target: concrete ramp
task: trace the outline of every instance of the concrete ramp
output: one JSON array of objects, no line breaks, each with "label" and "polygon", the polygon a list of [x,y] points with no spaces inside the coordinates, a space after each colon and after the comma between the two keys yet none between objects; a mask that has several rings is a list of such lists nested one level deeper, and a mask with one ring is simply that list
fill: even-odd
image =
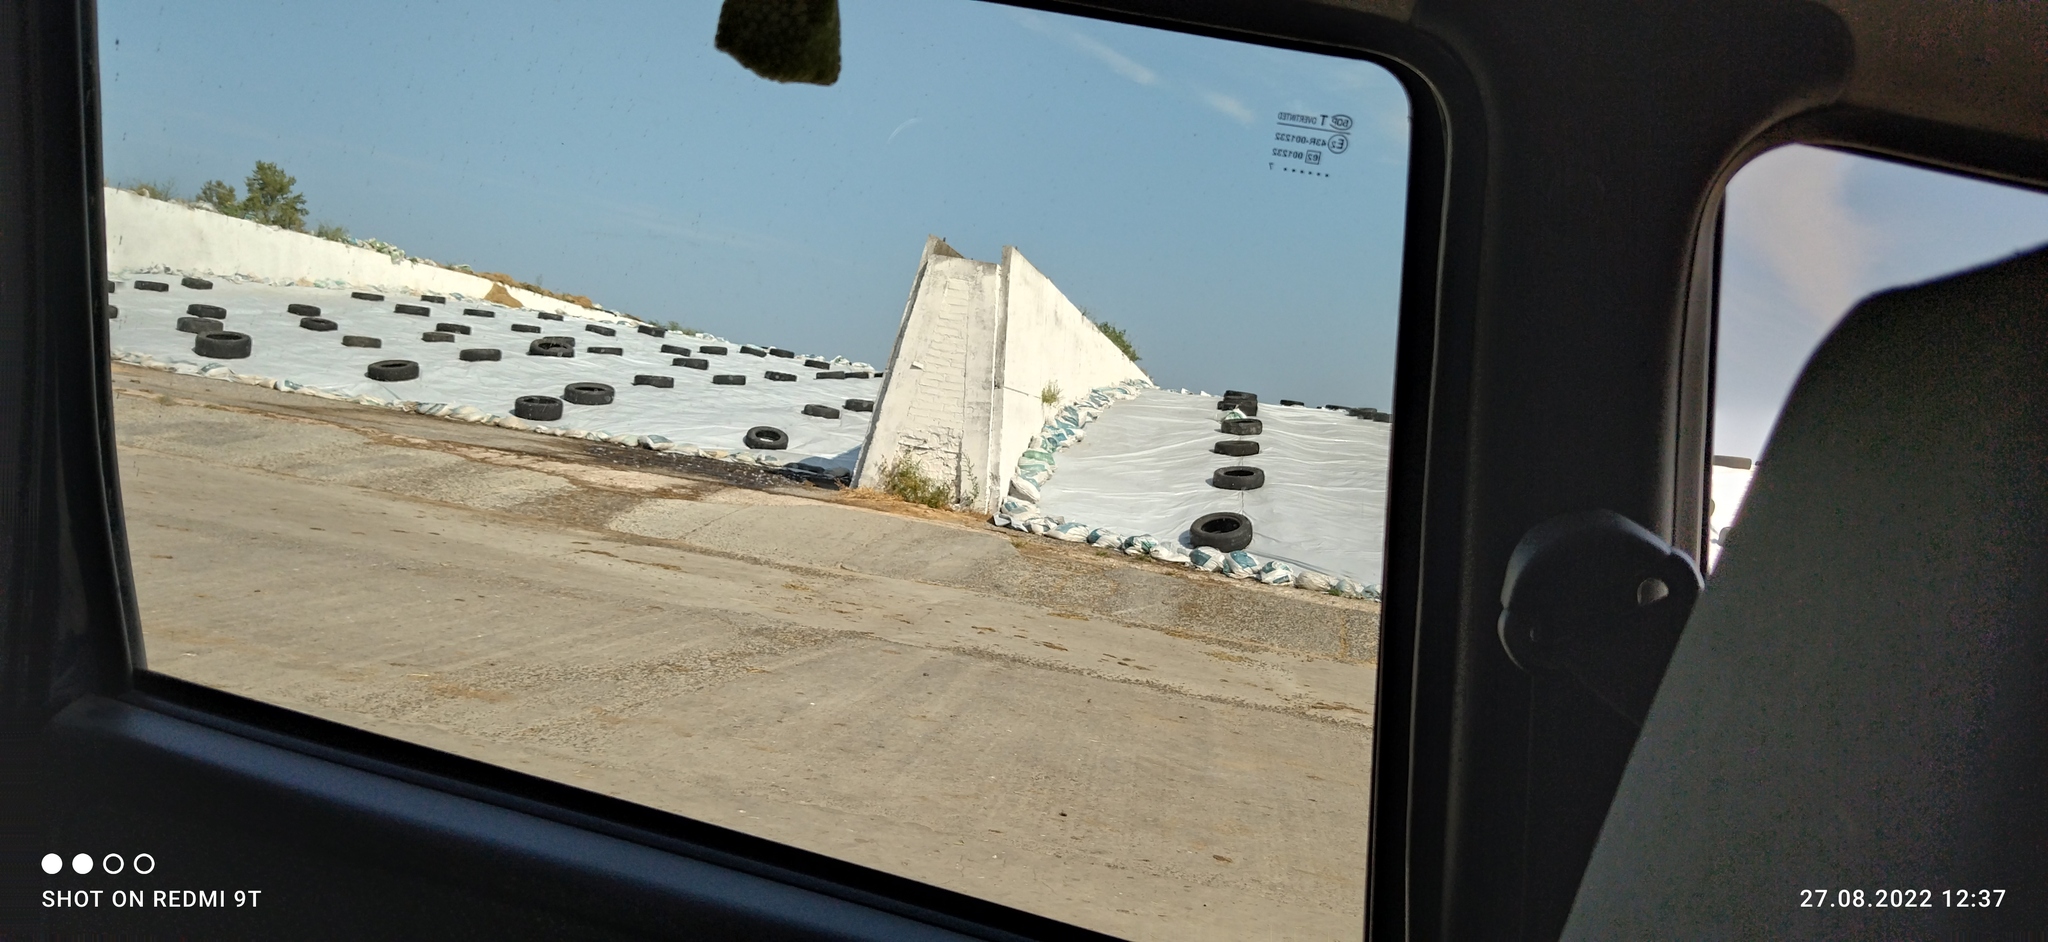
[{"label": "concrete ramp", "polygon": [[1096,388],[1148,377],[1014,247],[1006,247],[1000,264],[966,259],[935,235],[927,239],[890,359],[873,425],[862,453],[855,483],[873,486],[888,461],[914,460],[928,476],[951,485],[957,502],[987,512],[998,505],[1025,445],[1053,411]]}]

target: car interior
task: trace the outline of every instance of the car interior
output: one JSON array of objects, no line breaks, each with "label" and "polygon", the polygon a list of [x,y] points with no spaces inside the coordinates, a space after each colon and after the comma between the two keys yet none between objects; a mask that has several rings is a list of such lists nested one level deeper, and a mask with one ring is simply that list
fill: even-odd
[{"label": "car interior", "polygon": [[[2021,938],[2048,919],[2048,249],[1859,301],[1799,374],[1718,564],[1707,567],[1725,195],[1737,172],[1774,148],[1804,144],[2048,193],[2048,18],[2038,4],[1916,0],[1668,0],[1654,4],[1432,0],[962,0],[1374,63],[1396,78],[1411,102],[1377,675],[1360,936],[1380,939]],[[1113,937],[1063,918],[152,671],[146,659],[117,460],[108,333],[99,11],[91,0],[23,0],[0,17],[0,526],[0,697],[4,697],[5,937],[1064,939]],[[180,908],[53,904],[50,891],[115,885],[27,869],[75,848],[150,855],[158,889],[225,891],[227,902]],[[830,31],[715,39],[759,75],[813,83],[841,75],[836,4],[757,0],[760,7],[834,9]],[[712,35],[667,38],[708,51]]]}]

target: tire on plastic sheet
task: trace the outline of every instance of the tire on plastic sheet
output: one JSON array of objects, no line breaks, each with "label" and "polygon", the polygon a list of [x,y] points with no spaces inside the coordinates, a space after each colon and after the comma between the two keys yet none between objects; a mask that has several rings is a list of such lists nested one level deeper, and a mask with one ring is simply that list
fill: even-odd
[{"label": "tire on plastic sheet", "polygon": [[1243,436],[1258,435],[1262,433],[1263,427],[1261,420],[1253,418],[1224,420],[1221,431],[1226,434]]},{"label": "tire on plastic sheet", "polygon": [[829,419],[839,419],[841,410],[820,404],[806,404],[801,411],[803,415]]},{"label": "tire on plastic sheet", "polygon": [[747,448],[761,450],[781,450],[787,448],[789,440],[787,434],[778,428],[767,426],[758,426],[749,429],[742,440]]},{"label": "tire on plastic sheet", "polygon": [[346,335],[341,338],[342,346],[365,348],[381,348],[381,339],[372,337],[353,335]]},{"label": "tire on plastic sheet", "polygon": [[177,331],[198,334],[221,331],[225,329],[224,323],[216,319],[205,317],[181,316],[176,323]]},{"label": "tire on plastic sheet", "polygon": [[319,332],[335,331],[339,327],[335,321],[321,317],[304,317],[299,322],[299,326],[303,329]]},{"label": "tire on plastic sheet", "polygon": [[502,361],[502,350],[495,348],[468,348],[460,351],[459,356],[460,360],[467,362]]},{"label": "tire on plastic sheet", "polygon": [[1218,440],[1212,447],[1212,452],[1221,455],[1236,457],[1247,457],[1259,454],[1262,446],[1258,442],[1239,439]]},{"label": "tire on plastic sheet", "polygon": [[875,405],[872,400],[860,399],[846,399],[842,406],[846,411],[863,412],[873,413]]},{"label": "tire on plastic sheet", "polygon": [[1241,514],[1229,512],[1207,514],[1199,517],[1190,526],[1190,541],[1193,546],[1211,548],[1227,553],[1246,549],[1254,538],[1254,528],[1249,518]]},{"label": "tire on plastic sheet", "polygon": [[609,385],[592,381],[567,384],[561,397],[566,402],[582,405],[603,405],[613,403],[616,391]]},{"label": "tire on plastic sheet", "polygon": [[1212,486],[1223,489],[1244,491],[1259,489],[1265,482],[1265,472],[1260,468],[1248,466],[1236,466],[1215,469],[1210,480]]},{"label": "tire on plastic sheet", "polygon": [[397,382],[417,379],[420,374],[419,364],[414,361],[393,359],[373,362],[367,367],[365,375],[371,380],[383,382]]},{"label": "tire on plastic sheet", "polygon": [[513,413],[518,418],[533,421],[555,421],[561,419],[563,412],[563,400],[550,396],[530,395],[518,397],[514,402]]},{"label": "tire on plastic sheet", "polygon": [[198,355],[216,359],[236,359],[249,357],[252,347],[251,338],[246,334],[229,331],[218,330],[196,334],[193,352]]},{"label": "tire on plastic sheet", "polygon": [[632,381],[634,386],[649,386],[657,388],[674,388],[675,382],[673,377],[648,374],[637,374]]}]

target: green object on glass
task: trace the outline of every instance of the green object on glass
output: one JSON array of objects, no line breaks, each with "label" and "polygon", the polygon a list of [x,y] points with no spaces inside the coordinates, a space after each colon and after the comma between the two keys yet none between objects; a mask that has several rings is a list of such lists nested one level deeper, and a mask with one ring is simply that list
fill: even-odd
[{"label": "green object on glass", "polygon": [[840,24],[837,0],[724,0],[718,21],[715,46],[761,77],[775,81],[833,85],[840,72]]}]

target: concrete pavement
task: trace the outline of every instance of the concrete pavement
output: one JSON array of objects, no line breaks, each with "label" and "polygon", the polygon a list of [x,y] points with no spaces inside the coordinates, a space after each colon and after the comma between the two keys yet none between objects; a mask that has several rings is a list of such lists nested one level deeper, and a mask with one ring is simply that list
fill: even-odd
[{"label": "concrete pavement", "polygon": [[151,669],[753,833],[1128,937],[1152,939],[1345,938],[1361,931],[1376,605],[1246,584],[992,529],[962,515],[902,510],[782,483],[752,471],[140,370],[116,369],[117,427],[131,542]]}]

